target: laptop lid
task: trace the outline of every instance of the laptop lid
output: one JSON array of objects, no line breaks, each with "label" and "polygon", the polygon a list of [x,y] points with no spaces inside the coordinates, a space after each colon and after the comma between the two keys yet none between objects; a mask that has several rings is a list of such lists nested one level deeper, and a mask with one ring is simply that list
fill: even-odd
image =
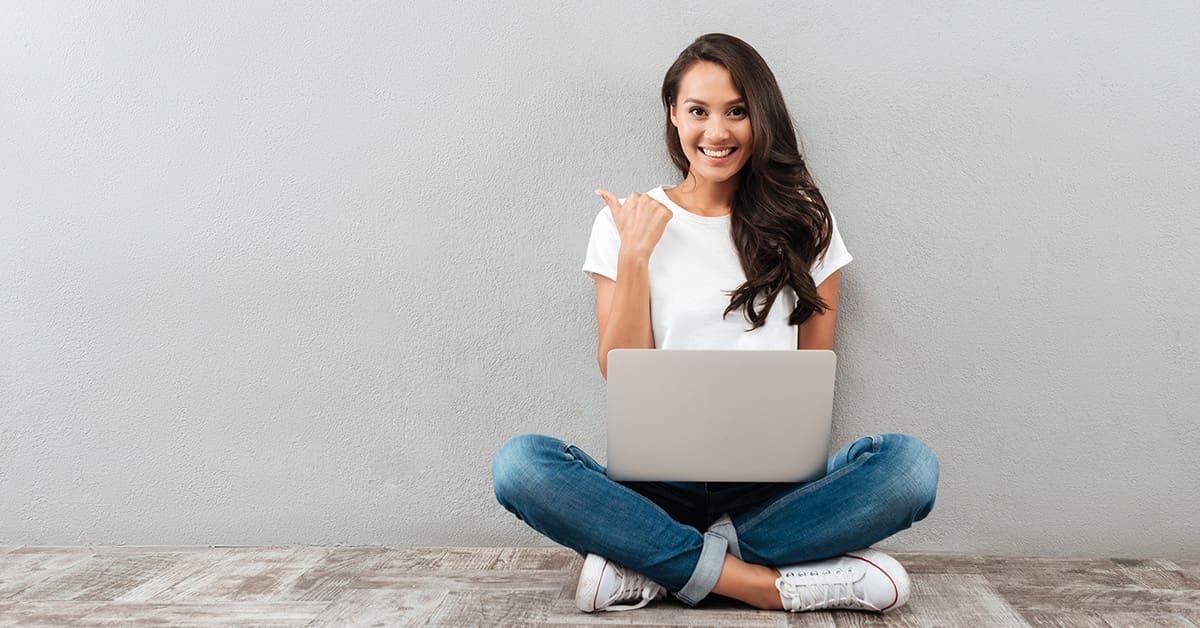
[{"label": "laptop lid", "polygon": [[798,482],[815,479],[825,472],[830,443],[836,356],[832,351],[614,349],[608,355],[607,475],[617,481]]}]

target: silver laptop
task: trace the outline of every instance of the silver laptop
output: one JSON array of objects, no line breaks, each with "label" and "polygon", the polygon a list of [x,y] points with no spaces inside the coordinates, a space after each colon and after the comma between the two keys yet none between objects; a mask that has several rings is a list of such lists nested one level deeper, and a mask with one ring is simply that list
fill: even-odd
[{"label": "silver laptop", "polygon": [[609,352],[607,366],[608,413],[607,470],[610,478],[625,481],[806,482],[824,474],[830,445],[836,354],[825,350],[776,351],[616,349]]}]

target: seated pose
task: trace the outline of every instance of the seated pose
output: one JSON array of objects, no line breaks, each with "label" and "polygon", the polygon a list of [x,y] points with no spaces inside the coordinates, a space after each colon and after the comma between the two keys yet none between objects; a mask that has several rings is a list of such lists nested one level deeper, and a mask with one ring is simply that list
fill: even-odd
[{"label": "seated pose", "polygon": [[[583,270],[596,281],[599,371],[607,378],[607,354],[614,348],[795,350],[833,348],[840,268],[852,259],[799,151],[796,135],[777,81],[761,56],[745,42],[725,34],[708,34],[687,46],[667,72],[662,86],[667,148],[683,182],[620,199],[600,189],[605,205],[594,222]],[[825,476],[804,483],[616,482],[584,451],[559,439],[533,433],[516,436],[500,447],[492,462],[494,490],[499,503],[538,532],[584,557],[576,604],[585,612],[635,609],[670,593],[692,607],[713,592],[760,608],[796,611],[837,608],[888,612],[904,605],[911,591],[907,572],[893,557],[869,547],[926,517],[934,505],[939,472],[937,459],[925,444],[912,436],[890,433],[863,437],[844,445],[828,461]]]}]

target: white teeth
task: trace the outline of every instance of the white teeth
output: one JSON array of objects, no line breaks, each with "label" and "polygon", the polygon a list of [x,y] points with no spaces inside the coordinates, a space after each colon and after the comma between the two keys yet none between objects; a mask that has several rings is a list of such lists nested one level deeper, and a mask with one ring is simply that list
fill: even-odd
[{"label": "white teeth", "polygon": [[733,148],[728,148],[721,151],[713,151],[706,149],[702,147],[701,150],[707,155],[711,157],[718,158],[726,156],[732,152]]}]

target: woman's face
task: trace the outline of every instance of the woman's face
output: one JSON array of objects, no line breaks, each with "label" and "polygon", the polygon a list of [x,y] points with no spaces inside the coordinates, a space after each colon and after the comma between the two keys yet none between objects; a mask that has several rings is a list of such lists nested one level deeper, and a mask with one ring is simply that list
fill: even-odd
[{"label": "woman's face", "polygon": [[748,160],[752,146],[752,130],[745,101],[734,85],[730,73],[721,65],[701,60],[687,70],[681,78],[676,101],[671,111],[671,122],[678,130],[681,146],[690,164],[690,176],[714,182],[722,182],[733,178]]}]

